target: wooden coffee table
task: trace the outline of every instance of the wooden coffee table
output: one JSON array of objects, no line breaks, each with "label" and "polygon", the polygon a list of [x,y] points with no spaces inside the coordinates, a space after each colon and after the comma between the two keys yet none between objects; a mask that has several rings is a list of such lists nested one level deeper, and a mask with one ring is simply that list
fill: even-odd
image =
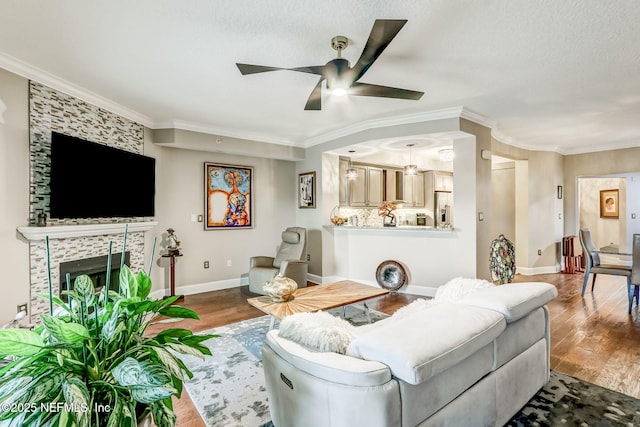
[{"label": "wooden coffee table", "polygon": [[[285,302],[273,302],[269,296],[254,297],[247,300],[249,304],[272,316],[270,330],[274,327],[275,321],[296,313],[324,310],[347,305],[387,294],[388,290],[365,285],[354,281],[345,280],[324,285],[320,285],[297,289],[294,293],[294,298]],[[365,302],[365,308],[369,310]]]}]

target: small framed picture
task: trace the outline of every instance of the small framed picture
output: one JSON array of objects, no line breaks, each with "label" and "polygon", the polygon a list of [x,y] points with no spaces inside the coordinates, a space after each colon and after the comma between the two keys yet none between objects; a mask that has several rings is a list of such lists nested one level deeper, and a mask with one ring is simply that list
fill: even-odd
[{"label": "small framed picture", "polygon": [[619,189],[612,189],[610,190],[600,190],[600,218],[619,218]]},{"label": "small framed picture", "polygon": [[299,208],[316,208],[316,171],[299,174],[298,184],[299,200]]}]

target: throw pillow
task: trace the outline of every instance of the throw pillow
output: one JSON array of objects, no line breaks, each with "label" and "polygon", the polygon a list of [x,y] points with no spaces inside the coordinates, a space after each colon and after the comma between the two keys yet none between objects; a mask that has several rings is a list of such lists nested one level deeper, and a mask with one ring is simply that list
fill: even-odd
[{"label": "throw pillow", "polygon": [[452,279],[437,289],[435,296],[431,299],[419,299],[397,310],[391,317],[394,321],[408,316],[443,302],[455,302],[467,296],[472,294],[478,290],[495,286],[494,284],[483,279],[467,278],[460,277]]},{"label": "throw pillow", "polygon": [[437,289],[434,299],[437,302],[455,302],[475,292],[480,289],[494,287],[495,285],[488,281],[481,279],[459,277],[450,280],[445,284]]},{"label": "throw pillow", "polygon": [[355,327],[345,320],[334,316],[326,312],[314,312],[310,313],[300,313],[289,316],[281,320],[279,327],[279,336],[290,340],[322,352],[332,352],[345,354],[347,347],[355,337]]}]

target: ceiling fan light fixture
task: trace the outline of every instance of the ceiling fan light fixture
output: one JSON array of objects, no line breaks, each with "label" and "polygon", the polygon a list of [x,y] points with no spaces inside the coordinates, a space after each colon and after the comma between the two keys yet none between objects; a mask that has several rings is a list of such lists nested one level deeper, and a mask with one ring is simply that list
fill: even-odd
[{"label": "ceiling fan light fixture", "polygon": [[343,97],[347,95],[348,93],[348,91],[346,89],[342,88],[336,88],[331,91],[331,94],[336,97]]}]

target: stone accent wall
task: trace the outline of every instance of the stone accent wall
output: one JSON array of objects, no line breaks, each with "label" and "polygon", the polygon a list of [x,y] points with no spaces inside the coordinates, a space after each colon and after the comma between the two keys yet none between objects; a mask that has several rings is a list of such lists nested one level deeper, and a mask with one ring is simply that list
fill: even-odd
[{"label": "stone accent wall", "polygon": [[[112,253],[121,253],[124,238],[124,234],[120,235],[110,235],[79,237],[59,239],[53,239],[49,241],[52,291],[55,296],[59,296],[59,285],[60,281],[59,268],[59,263],[109,254],[109,243],[111,242]],[[36,322],[41,314],[50,312],[48,301],[38,295],[42,293],[48,294],[48,281],[46,241],[32,241],[30,245],[30,269],[31,283],[30,310],[32,321]],[[144,232],[127,233],[126,250],[130,252],[130,263],[132,271],[136,273],[144,268]]]},{"label": "stone accent wall", "polygon": [[[30,161],[31,165],[30,188],[30,202],[29,223],[34,226],[38,213],[45,212],[49,218],[50,147],[51,143],[51,132],[55,131],[94,142],[143,155],[144,143],[144,129],[142,125],[68,95],[54,90],[31,80],[30,85]],[[48,219],[47,224],[115,222],[115,219],[105,218],[94,219],[62,220]],[[141,221],[141,218],[118,218],[119,222]]]},{"label": "stone accent wall", "polygon": [[[30,81],[30,110],[29,114],[30,132],[30,201],[29,224],[34,226],[38,213],[45,212],[49,218],[49,195],[51,130],[143,155],[144,147],[144,129],[142,125],[63,93],[57,91],[36,82]],[[108,254],[110,241],[114,253],[122,251],[124,235],[101,235],[49,240],[52,289],[55,296],[59,294],[59,263]],[[39,315],[49,311],[49,303],[38,293],[48,293],[48,279],[46,246],[44,241],[31,241],[30,246],[30,310],[32,322],[39,323]],[[144,232],[128,233],[126,250],[130,251],[130,262],[132,271],[136,273],[144,268]],[[83,219],[46,220],[48,225],[125,222],[140,222],[142,218],[89,218]]]}]

